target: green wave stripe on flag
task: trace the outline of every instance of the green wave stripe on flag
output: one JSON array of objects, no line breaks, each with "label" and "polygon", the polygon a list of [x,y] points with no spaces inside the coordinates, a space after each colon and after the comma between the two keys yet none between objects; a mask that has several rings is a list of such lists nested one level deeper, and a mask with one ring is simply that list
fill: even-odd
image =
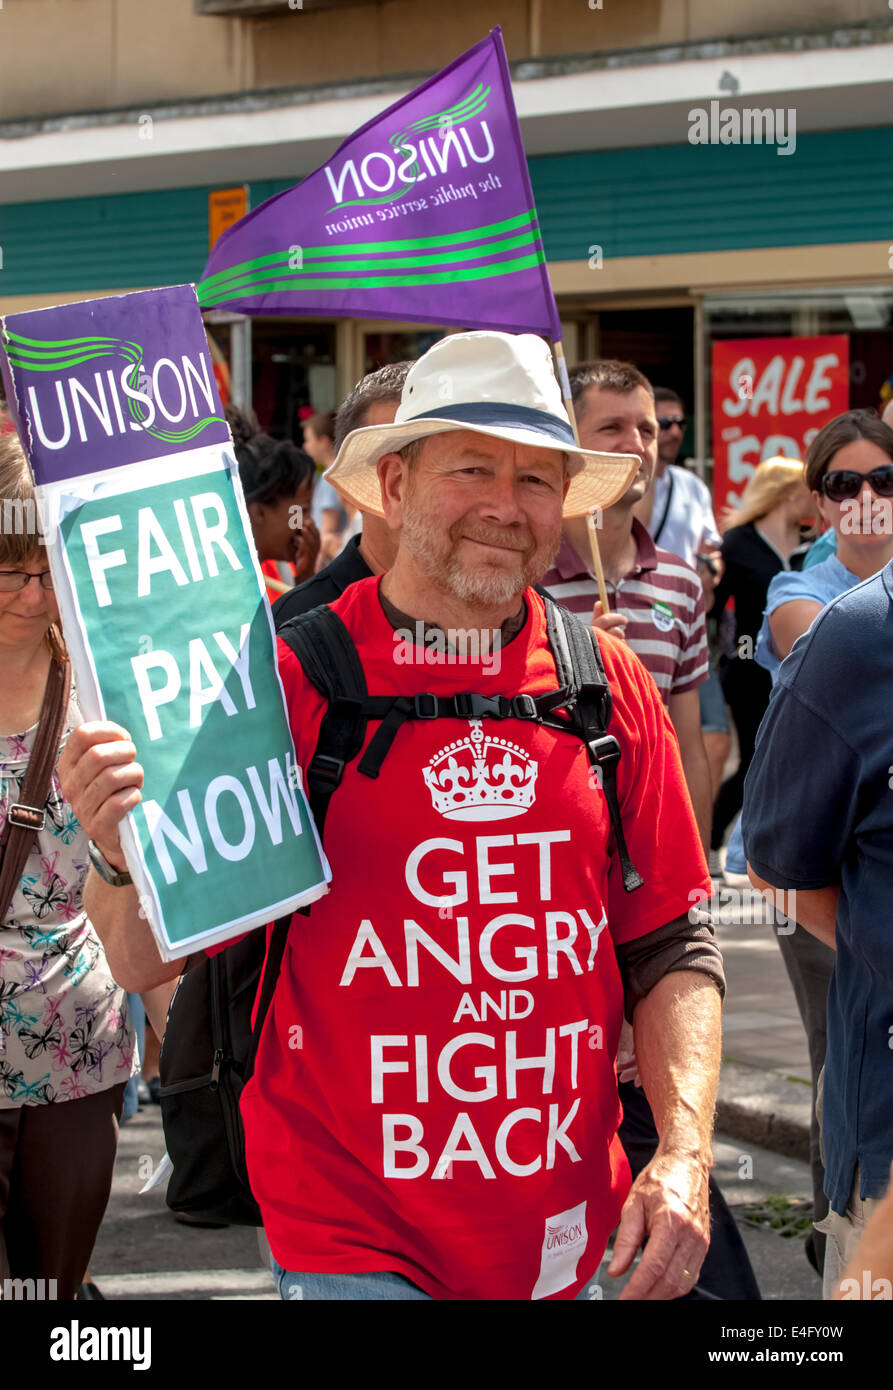
[{"label": "green wave stripe on flag", "polygon": [[[403,129],[392,134],[388,142],[396,151],[403,147],[409,135],[416,132],[423,133],[429,130],[440,130],[444,139],[449,129],[460,126],[485,110],[491,88],[478,84],[477,88],[462,101],[429,116],[417,119]],[[401,199],[412,190],[421,172],[418,156],[408,168],[414,177],[392,192],[378,196],[359,197],[345,200],[332,206],[329,211],[353,206],[376,205],[392,203]]]},{"label": "green wave stripe on flag", "polygon": [[[109,337],[92,337],[64,340],[42,340],[25,337],[12,331],[7,331],[6,351],[11,365],[28,371],[61,373],[92,359],[107,357],[122,357],[134,364],[126,382],[132,388],[138,388],[144,350],[139,344]],[[207,416],[187,429],[176,431],[163,429],[156,425],[145,431],[152,436],[168,443],[190,442],[209,424],[221,422],[221,417]],[[128,397],[127,404],[128,412],[135,423],[141,426],[148,417],[140,402]]]},{"label": "green wave stripe on flag", "polygon": [[117,353],[136,363],[141,359],[142,351],[138,345],[111,338],[93,337],[65,340],[41,340],[25,337],[12,331],[7,331],[7,353],[11,364],[17,367],[42,372],[58,371],[73,367],[92,358]]},{"label": "green wave stripe on flag", "polygon": [[[457,122],[466,120],[484,108],[491,89],[480,84],[462,100],[443,110],[430,116],[420,118],[410,123],[405,129],[409,130],[420,130],[442,126],[446,121]],[[392,135],[391,144],[400,137]]]},{"label": "green wave stripe on flag", "polygon": [[[536,225],[537,217],[535,210],[530,210],[499,222],[461,231],[425,237],[372,242],[346,243],[334,249],[332,245],[300,248],[304,261],[332,255],[333,249],[344,255],[398,251],[457,245],[495,239],[505,233],[530,225]],[[202,288],[217,287],[228,282],[231,278],[257,266],[288,262],[290,251],[287,249],[242,262],[204,278],[200,283]]]},{"label": "green wave stripe on flag", "polygon": [[[493,266],[459,268],[449,271],[416,275],[385,275],[338,278],[326,278],[313,275],[302,277],[296,275],[286,280],[275,280],[262,283],[262,293],[271,293],[286,290],[310,290],[377,289],[403,286],[419,287],[469,282],[495,278],[533,268],[545,263],[545,254],[539,249],[533,254]],[[227,296],[228,301],[248,296],[253,289],[250,285]],[[203,302],[201,292],[198,301]]]},{"label": "green wave stripe on flag", "polygon": [[[543,263],[544,255],[535,212],[531,211],[492,225],[431,237],[301,248],[302,267],[292,270],[288,268],[293,249],[272,253],[233,266],[201,281],[197,288],[199,303],[214,303],[226,298],[244,297],[253,290],[273,292],[273,277],[279,277],[274,288],[373,288],[391,284],[416,285],[451,283],[496,276]],[[450,272],[398,277],[398,272],[415,267],[488,260],[525,246],[536,247],[534,256],[505,262],[494,260],[492,265],[480,268],[485,274]],[[341,272],[353,270],[386,271],[389,278],[367,275],[347,280],[318,278],[317,271],[336,276]],[[524,228],[518,236],[505,235]],[[406,251],[416,251],[418,255],[402,255]],[[384,260],[371,258],[384,253]],[[354,258],[369,255],[368,261]],[[273,271],[273,275],[258,272]]]},{"label": "green wave stripe on flag", "polygon": [[[496,245],[471,251],[467,250],[444,251],[440,249],[414,256],[402,256],[365,260],[333,257],[325,259],[314,260],[310,267],[313,274],[337,275],[356,270],[365,272],[363,279],[356,282],[360,286],[375,272],[394,274],[420,267],[428,267],[432,270],[445,265],[474,261],[492,261],[493,274],[498,273],[502,262],[497,259],[512,251],[527,247],[538,248],[540,244],[538,234],[528,233],[501,242]],[[263,292],[266,282],[277,279],[286,281],[300,290],[307,277],[306,263],[299,269],[287,269],[281,263],[281,258],[277,258],[265,274],[254,272],[228,280],[214,291],[215,295],[223,290],[228,297],[250,289]],[[424,275],[418,283],[428,283]],[[326,283],[316,278],[315,284]]]}]

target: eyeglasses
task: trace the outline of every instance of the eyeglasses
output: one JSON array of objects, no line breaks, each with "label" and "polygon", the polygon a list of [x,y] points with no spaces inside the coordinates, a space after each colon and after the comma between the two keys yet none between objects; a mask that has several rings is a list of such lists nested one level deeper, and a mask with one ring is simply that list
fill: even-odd
[{"label": "eyeglasses", "polygon": [[46,570],[36,575],[29,574],[19,571],[0,571],[0,592],[9,593],[24,590],[32,579],[37,579],[42,587],[46,590],[53,590],[53,582],[50,570]]},{"label": "eyeglasses", "polygon": [[877,496],[888,498],[893,497],[893,464],[878,467],[865,474],[849,469],[833,470],[825,474],[821,481],[821,488],[826,497],[837,503],[857,498],[861,492],[863,484],[867,481]]},{"label": "eyeglasses", "polygon": [[672,417],[658,417],[657,422],[661,430],[667,430],[674,426],[678,426],[682,431],[685,427],[685,416],[674,416]]}]

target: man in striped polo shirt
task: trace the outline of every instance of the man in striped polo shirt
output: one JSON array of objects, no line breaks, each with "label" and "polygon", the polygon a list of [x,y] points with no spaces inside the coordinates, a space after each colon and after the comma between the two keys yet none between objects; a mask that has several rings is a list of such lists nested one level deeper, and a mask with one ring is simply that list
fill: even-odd
[{"label": "man in striped polo shirt", "polygon": [[[569,373],[581,444],[593,450],[639,455],[641,466],[625,495],[599,517],[599,544],[611,612],[602,615],[591,561],[586,517],[564,520],[563,543],[554,564],[541,582],[554,598],[587,622],[622,635],[654,678],[677,734],[686,779],[706,852],[709,846],[712,806],[709,766],[702,738],[698,688],[708,677],[708,658],[703,591],[699,575],[679,557],[656,546],[632,510],[649,488],[656,467],[658,432],[653,391],[648,379],[631,364],[605,359],[582,363]],[[755,1300],[761,1297],[740,1234],[715,1180],[710,1178],[711,1243],[692,1299]],[[630,1024],[624,1022],[618,1049],[619,1093],[625,1115],[618,1131],[634,1175],[643,1170],[657,1149],[658,1137],[647,1097],[633,1081],[637,1072]]]},{"label": "man in striped polo shirt", "polygon": [[632,511],[649,487],[656,466],[658,430],[651,384],[632,364],[603,359],[579,364],[569,375],[582,445],[595,451],[637,454],[642,466],[624,497],[599,517],[599,544],[611,612],[602,616],[591,560],[586,517],[566,520],[562,548],[542,583],[554,598],[583,619],[622,634],[655,680],[676,731],[688,786],[705,849],[709,846],[712,806],[710,775],[701,729],[698,688],[707,678],[709,668],[702,584],[696,572],[680,558],[656,546]]}]

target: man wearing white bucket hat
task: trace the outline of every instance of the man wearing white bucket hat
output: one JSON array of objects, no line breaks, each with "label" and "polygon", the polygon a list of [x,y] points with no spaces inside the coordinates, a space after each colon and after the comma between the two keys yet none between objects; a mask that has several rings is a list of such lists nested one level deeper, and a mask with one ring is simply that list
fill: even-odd
[{"label": "man wearing white bucket hat", "polygon": [[[598,640],[534,589],[560,545],[562,516],[610,504],[625,491],[639,461],[577,448],[544,342],[532,336],[474,332],[439,341],[409,372],[395,423],[354,431],[327,473],[349,500],[400,532],[393,568],[351,585],[335,603],[286,624],[279,637],[279,667],[298,755],[310,788],[331,778],[322,838],[333,872],[331,893],[291,923],[281,972],[242,1104],[248,1172],[268,1236],[282,1298],[379,1300],[599,1298],[594,1279],[618,1219],[611,1275],[627,1271],[644,1239],[649,1242],[624,1297],[669,1300],[692,1290],[708,1243],[707,1191],[724,975],[710,930],[688,923],[688,907],[711,889],[673,734],[654,686],[626,644],[605,633]],[[109,764],[115,726],[87,725],[73,734],[64,775],[75,810],[110,865],[123,865],[117,823],[140,794],[130,744]],[[93,878],[85,898],[114,970],[139,990],[165,981],[179,966],[161,963],[133,891]],[[634,1018],[638,1062],[661,1135],[657,1154],[632,1187],[616,1129],[620,1116],[614,1062],[624,1005]],[[360,719],[360,743],[341,759],[318,759],[320,730]],[[489,632],[500,648],[497,670],[457,639]],[[593,737],[593,708],[611,690],[609,735]],[[360,694],[342,699],[338,663],[363,680]],[[423,660],[406,660],[405,630],[415,631]],[[334,632],[340,645],[313,646],[306,637]]]}]

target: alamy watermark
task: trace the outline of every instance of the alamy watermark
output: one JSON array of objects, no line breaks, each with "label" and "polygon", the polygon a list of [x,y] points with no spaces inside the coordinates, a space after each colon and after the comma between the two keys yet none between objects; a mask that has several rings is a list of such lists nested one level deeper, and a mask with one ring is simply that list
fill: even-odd
[{"label": "alamy watermark", "polygon": [[860,498],[847,500],[840,504],[841,514],[840,527],[842,535],[862,534],[893,535],[893,505],[888,498],[871,496],[863,490]]},{"label": "alamy watermark", "polygon": [[0,502],[0,535],[37,535],[43,541],[34,498],[13,498],[5,497]]},{"label": "alamy watermark", "polygon": [[31,1278],[4,1278],[0,1284],[0,1300],[7,1301],[54,1301],[58,1300],[57,1279]]},{"label": "alamy watermark", "polygon": [[725,886],[719,888],[709,897],[703,888],[692,889],[687,897],[691,905],[687,918],[692,924],[739,925],[742,917],[755,921],[767,922],[774,926],[779,935],[790,935],[796,930],[796,890],[785,892],[768,888],[761,890],[751,887],[741,888]]},{"label": "alamy watermark", "polygon": [[394,632],[394,662],[400,665],[481,665],[485,674],[498,674],[501,664],[501,629],[443,629],[417,620],[412,628],[397,628]]},{"label": "alamy watermark", "polygon": [[688,113],[689,126],[687,139],[691,145],[724,145],[775,144],[777,155],[794,155],[796,148],[796,112],[794,108],[751,108],[721,107],[719,100],[713,99],[708,108],[702,107],[692,108]]}]

